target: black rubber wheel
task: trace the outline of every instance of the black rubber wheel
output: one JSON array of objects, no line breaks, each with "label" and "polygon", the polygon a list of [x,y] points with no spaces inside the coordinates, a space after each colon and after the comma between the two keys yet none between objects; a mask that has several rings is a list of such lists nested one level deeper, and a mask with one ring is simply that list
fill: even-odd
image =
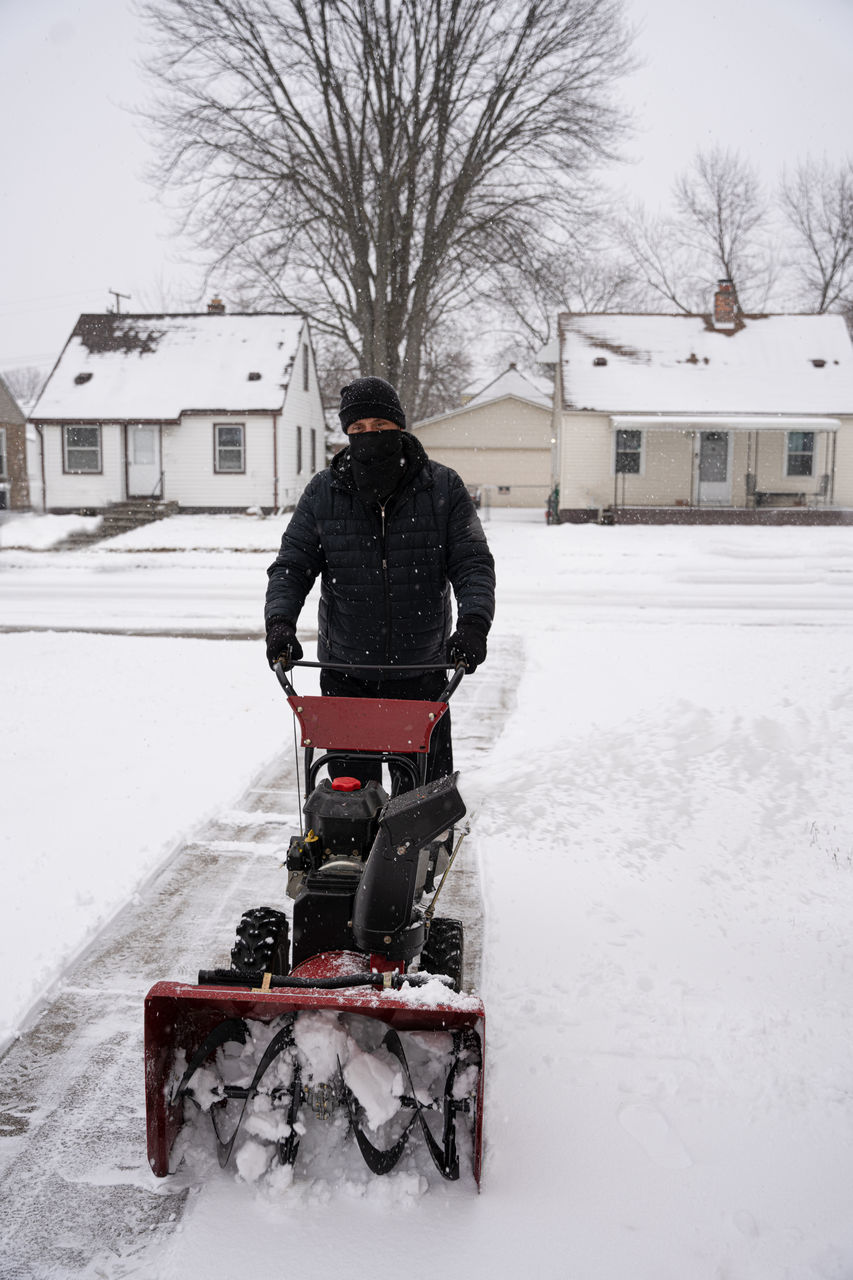
[{"label": "black rubber wheel", "polygon": [[462,984],[464,957],[464,935],[463,926],[460,921],[448,918],[434,917],[431,922],[426,942],[419,960],[419,971],[435,974],[447,975],[453,979],[454,990],[458,992],[462,989]]},{"label": "black rubber wheel", "polygon": [[281,975],[289,974],[289,923],[285,914],[273,908],[259,907],[245,912],[237,928],[235,943],[231,952],[231,969],[238,971],[261,971]]}]

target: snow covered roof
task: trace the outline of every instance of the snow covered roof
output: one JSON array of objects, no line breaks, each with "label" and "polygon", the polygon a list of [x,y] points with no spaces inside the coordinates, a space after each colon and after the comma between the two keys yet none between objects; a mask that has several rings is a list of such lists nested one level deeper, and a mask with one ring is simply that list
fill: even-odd
[{"label": "snow covered roof", "polygon": [[0,377],[0,423],[7,425],[22,425],[25,421],[24,415],[2,377]]},{"label": "snow covered roof", "polygon": [[735,331],[715,329],[710,317],[673,315],[565,314],[560,319],[564,407],[616,413],[725,414],[853,414],[853,348],[844,319],[838,315],[788,315],[744,316]]},{"label": "snow covered roof", "polygon": [[549,380],[543,377],[522,372],[513,364],[465,402],[466,408],[487,403],[508,396],[514,396],[550,408],[552,403],[553,387]]},{"label": "snow covered roof", "polygon": [[281,408],[305,317],[295,314],[199,314],[144,315],[82,314],[30,416],[37,421],[66,420],[77,421],[177,421],[183,412],[271,412]]},{"label": "snow covered roof", "polygon": [[462,405],[454,409],[430,417],[413,424],[415,430],[429,423],[437,422],[452,418],[473,408],[478,408],[508,397],[514,397],[544,408],[551,409],[553,394],[553,384],[547,378],[519,371],[513,364],[510,367],[464,401]]}]

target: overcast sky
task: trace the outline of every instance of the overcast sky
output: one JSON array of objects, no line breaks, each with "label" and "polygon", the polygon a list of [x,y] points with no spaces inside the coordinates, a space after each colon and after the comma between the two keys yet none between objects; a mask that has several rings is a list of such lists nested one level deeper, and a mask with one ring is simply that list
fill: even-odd
[{"label": "overcast sky", "polygon": [[[143,176],[151,155],[139,121],[129,109],[144,102],[148,89],[138,70],[141,28],[128,0],[0,0],[0,229],[0,370],[31,364],[50,368],[81,311],[105,311],[113,302],[109,289],[132,295],[122,310],[190,309],[203,304],[201,272],[182,253],[166,213]],[[638,133],[625,149],[632,162],[611,175],[611,182],[652,204],[665,200],[675,174],[689,162],[696,148],[716,143],[737,148],[760,165],[767,182],[774,182],[781,167],[809,154],[838,160],[852,153],[853,87],[853,0],[627,0],[629,18],[639,29],[635,50],[644,64],[621,89],[635,115]]]}]

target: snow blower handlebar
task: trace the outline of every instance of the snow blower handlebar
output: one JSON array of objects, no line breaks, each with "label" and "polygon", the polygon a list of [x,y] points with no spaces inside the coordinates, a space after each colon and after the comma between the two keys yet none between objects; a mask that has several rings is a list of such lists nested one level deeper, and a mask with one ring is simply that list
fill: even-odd
[{"label": "snow blower handlebar", "polygon": [[[304,667],[347,672],[368,672],[380,674],[384,672],[400,672],[423,673],[448,669],[447,664],[423,664],[390,666],[384,665],[358,665],[300,660],[285,666],[284,659],[280,658],[274,665],[274,670],[278,680],[288,697],[297,697],[296,690],[288,678],[287,671],[295,667]],[[466,670],[464,663],[460,662],[456,664],[445,688],[436,701],[447,702],[458,687]]]}]

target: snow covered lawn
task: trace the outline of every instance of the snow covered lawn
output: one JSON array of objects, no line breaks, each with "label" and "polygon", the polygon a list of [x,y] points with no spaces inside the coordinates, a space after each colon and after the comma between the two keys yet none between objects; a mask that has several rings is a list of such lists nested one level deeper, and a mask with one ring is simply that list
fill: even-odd
[{"label": "snow covered lawn", "polygon": [[[460,767],[486,893],[485,1002],[488,1016],[486,1158],[482,1196],[463,1186],[423,1189],[415,1176],[350,1186],[298,1188],[274,1202],[224,1176],[195,1197],[153,1272],[164,1279],[286,1273],[314,1277],[373,1273],[378,1257],[401,1259],[413,1278],[530,1275],[565,1280],[849,1280],[853,1259],[853,529],[561,529],[496,518],[486,527],[498,560],[499,608],[494,644],[522,639],[516,709],[486,764]],[[67,954],[151,871],[181,831],[216,805],[226,808],[280,743],[281,701],[255,643],[26,634],[0,637],[6,726],[0,768],[6,786],[2,960],[18,1002],[6,1020],[19,1017],[30,972],[47,981]],[[32,901],[41,902],[62,944],[19,964],[20,922]],[[246,555],[245,598],[264,592],[262,558]],[[35,588],[39,571],[21,562],[3,580]],[[226,584],[199,552],[206,590]],[[179,622],[184,602],[178,592],[162,609]]]},{"label": "snow covered lawn", "polygon": [[101,516],[57,515],[44,514],[16,513],[4,513],[0,520],[0,549],[12,548],[19,549],[46,550],[54,546],[72,533],[94,531],[101,522]]}]

